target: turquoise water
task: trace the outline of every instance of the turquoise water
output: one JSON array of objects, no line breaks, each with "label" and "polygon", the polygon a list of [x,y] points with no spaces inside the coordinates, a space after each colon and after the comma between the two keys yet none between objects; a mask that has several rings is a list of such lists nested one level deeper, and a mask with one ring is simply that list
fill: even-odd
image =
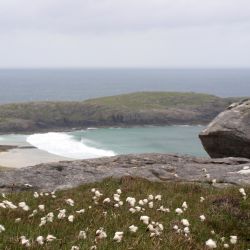
[{"label": "turquoise water", "polygon": [[204,128],[201,126],[163,126],[159,127],[153,126],[149,126],[145,127],[119,128],[106,128],[92,129],[70,132],[52,132],[39,134],[25,135],[0,135],[0,144],[5,145],[7,144],[23,146],[31,145],[39,149],[55,155],[61,156],[74,159],[85,159],[122,154],[139,153],[172,153],[187,154],[197,156],[206,156],[206,153],[203,148],[198,137],[199,132]]},{"label": "turquoise water", "polygon": [[199,132],[204,128],[201,126],[173,126],[155,127],[150,127],[117,128],[106,128],[94,130],[79,131],[70,133],[76,140],[80,141],[86,145],[91,147],[114,151],[117,154],[142,153],[149,153],[153,152],[160,153],[175,153],[188,154],[198,156],[206,156],[206,153],[203,148],[198,137]]}]

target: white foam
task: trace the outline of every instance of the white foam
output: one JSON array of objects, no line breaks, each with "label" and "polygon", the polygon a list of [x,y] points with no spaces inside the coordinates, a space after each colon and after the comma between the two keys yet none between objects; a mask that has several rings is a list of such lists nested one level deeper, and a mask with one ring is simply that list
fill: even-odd
[{"label": "white foam", "polygon": [[81,142],[76,140],[72,136],[65,133],[61,133],[49,132],[50,133],[38,134],[34,134],[27,137],[27,142],[39,149],[46,151],[52,154],[75,159],[85,159],[102,157],[107,156],[114,156],[115,154],[113,151],[100,149],[85,145],[83,139]]}]

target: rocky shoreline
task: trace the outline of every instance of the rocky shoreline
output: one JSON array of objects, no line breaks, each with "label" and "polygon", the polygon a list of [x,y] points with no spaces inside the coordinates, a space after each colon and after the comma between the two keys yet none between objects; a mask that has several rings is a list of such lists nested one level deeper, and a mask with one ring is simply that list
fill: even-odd
[{"label": "rocky shoreline", "polygon": [[207,124],[230,104],[241,98],[222,98],[211,95],[194,93],[162,92],[142,92],[94,99],[81,102],[43,102],[17,103],[0,105],[0,134],[13,133],[26,133],[82,129],[90,127],[128,126],[159,125],[180,125],[185,124],[190,125]]},{"label": "rocky shoreline", "polygon": [[[30,189],[48,191],[73,188],[82,184],[98,182],[106,178],[120,178],[127,176],[144,178],[150,181],[156,181],[163,182],[172,181],[185,182],[210,183],[216,178],[215,186],[221,187],[229,185],[250,185],[249,173],[250,159],[240,158],[228,158],[218,159],[200,158],[188,156],[161,154],[141,154],[137,155],[123,155],[112,157],[75,161],[64,161],[56,163],[42,164],[35,166],[1,172],[0,192],[5,192],[18,191]],[[28,187],[24,184],[29,184],[33,187]]]}]

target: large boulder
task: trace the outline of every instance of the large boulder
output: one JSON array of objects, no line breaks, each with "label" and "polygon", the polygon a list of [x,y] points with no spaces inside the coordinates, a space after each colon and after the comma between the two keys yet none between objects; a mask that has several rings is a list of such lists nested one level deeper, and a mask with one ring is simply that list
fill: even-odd
[{"label": "large boulder", "polygon": [[250,100],[243,100],[243,101],[230,105],[225,111],[221,113],[210,123],[206,129],[201,132],[199,136],[205,149],[209,155],[213,158],[232,157],[239,157],[250,158]]}]

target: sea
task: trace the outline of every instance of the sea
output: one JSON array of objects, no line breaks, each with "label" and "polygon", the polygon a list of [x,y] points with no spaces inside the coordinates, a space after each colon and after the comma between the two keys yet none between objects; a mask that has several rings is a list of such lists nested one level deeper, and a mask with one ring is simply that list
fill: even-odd
[{"label": "sea", "polygon": [[[0,104],[6,103],[34,101],[79,101],[98,97],[143,91],[174,91],[206,93],[224,97],[240,96],[245,97],[250,96],[250,69],[0,69]],[[74,159],[83,159],[122,154],[139,153],[175,153],[199,156],[207,156],[197,136],[204,126],[188,126],[184,124],[180,126],[148,126],[125,128],[89,128],[85,130],[58,133],[52,132],[40,134],[39,133],[27,135],[16,134],[8,135],[0,135],[0,144],[30,145],[52,154]]]}]

